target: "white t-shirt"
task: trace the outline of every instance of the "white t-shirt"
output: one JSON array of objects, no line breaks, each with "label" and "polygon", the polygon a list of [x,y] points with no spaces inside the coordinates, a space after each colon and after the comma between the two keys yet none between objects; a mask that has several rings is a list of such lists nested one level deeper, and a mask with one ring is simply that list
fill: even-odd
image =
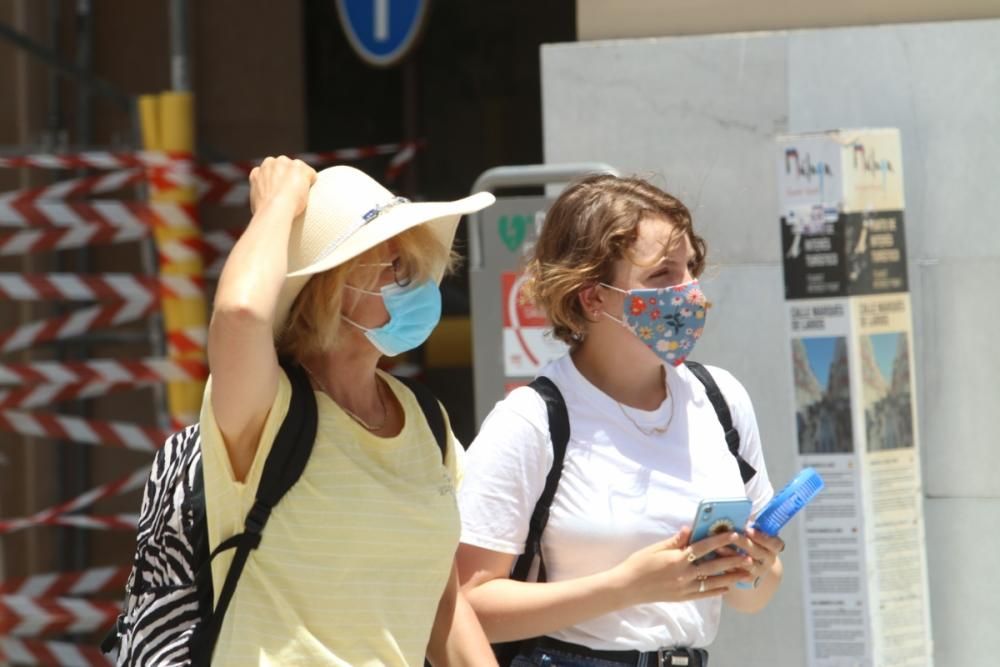
[{"label": "white t-shirt", "polygon": [[[756,515],[773,496],[762,454],[756,419],[747,391],[729,372],[708,367],[728,403],[740,438],[740,453],[758,472],[745,487],[735,457],[729,452],[722,427],[700,381],[685,367],[665,367],[669,396],[655,412],[623,407],[583,378],[568,355],[547,365],[541,372],[557,385],[567,404],[571,432],[561,477],[541,543],[549,581],[569,580],[613,568],[637,550],[669,537],[693,521],[698,502],[704,498],[750,497]],[[523,554],[529,521],[553,462],[545,401],[533,390],[522,386],[494,407],[467,453],[459,498],[463,543],[507,554]],[[722,603],[720,596],[693,602],[643,604],[607,614],[551,634],[555,638],[599,649],[649,651],[672,646],[705,647],[713,641],[718,629]],[[647,432],[671,422],[666,434],[646,435],[624,416],[622,409]]]}]

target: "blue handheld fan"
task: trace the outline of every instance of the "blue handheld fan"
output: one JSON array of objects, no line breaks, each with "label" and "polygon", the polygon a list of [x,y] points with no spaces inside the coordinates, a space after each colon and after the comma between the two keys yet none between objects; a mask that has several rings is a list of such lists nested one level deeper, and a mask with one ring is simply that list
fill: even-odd
[{"label": "blue handheld fan", "polygon": [[817,471],[811,467],[807,467],[798,473],[767,505],[754,522],[754,528],[775,537],[783,527],[824,488],[824,481]]}]

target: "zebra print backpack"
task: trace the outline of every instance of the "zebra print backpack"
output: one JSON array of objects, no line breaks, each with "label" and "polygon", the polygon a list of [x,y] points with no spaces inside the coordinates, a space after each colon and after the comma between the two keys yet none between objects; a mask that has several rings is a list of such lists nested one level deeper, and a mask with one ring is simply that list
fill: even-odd
[{"label": "zebra print backpack", "polygon": [[[300,366],[282,361],[282,365],[292,384],[292,401],[266,461],[253,507],[247,517],[243,532],[226,540],[210,555],[206,517],[200,430],[196,423],[171,436],[155,456],[142,501],[133,566],[127,585],[124,610],[101,647],[106,653],[118,648],[118,666],[208,665],[227,608],[250,551],[258,546],[270,511],[301,475],[312,449],[317,423],[317,407],[308,378]],[[233,547],[236,551],[215,610],[210,562],[216,554]]]},{"label": "zebra print backpack", "polygon": [[[270,512],[300,477],[311,453],[317,430],[317,405],[308,377],[299,366],[282,359],[282,365],[292,384],[290,407],[265,462],[253,507],[248,513],[243,532],[226,539],[209,553],[199,425],[192,425],[172,435],[156,455],[143,495],[132,571],[127,583],[124,610],[101,646],[107,654],[117,649],[118,667],[208,666],[228,607],[250,552],[259,546]],[[443,454],[447,443],[445,422],[438,400],[423,386],[399,377],[413,392]],[[229,549],[236,549],[215,609],[210,562],[218,554]]]}]

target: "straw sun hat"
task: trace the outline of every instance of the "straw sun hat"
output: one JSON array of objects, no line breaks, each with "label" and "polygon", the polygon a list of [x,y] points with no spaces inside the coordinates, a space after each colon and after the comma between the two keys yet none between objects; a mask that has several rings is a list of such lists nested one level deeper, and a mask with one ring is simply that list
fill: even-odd
[{"label": "straw sun hat", "polygon": [[[280,332],[296,297],[312,276],[342,264],[406,230],[426,223],[443,245],[450,248],[461,216],[481,210],[494,203],[496,197],[485,191],[451,202],[411,202],[395,195],[362,171],[346,166],[336,166],[320,171],[310,190],[305,211],[292,222],[287,258],[288,273],[278,299],[275,317],[275,333]],[[442,276],[440,272],[434,277],[439,282]]]}]

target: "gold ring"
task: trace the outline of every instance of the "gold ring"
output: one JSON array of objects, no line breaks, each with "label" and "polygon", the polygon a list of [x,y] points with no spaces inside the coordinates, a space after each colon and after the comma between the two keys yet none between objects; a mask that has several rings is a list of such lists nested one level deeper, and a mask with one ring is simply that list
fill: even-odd
[{"label": "gold ring", "polygon": [[697,557],[691,547],[688,547],[688,551],[687,558],[688,562],[692,562],[692,563],[697,560]]}]

